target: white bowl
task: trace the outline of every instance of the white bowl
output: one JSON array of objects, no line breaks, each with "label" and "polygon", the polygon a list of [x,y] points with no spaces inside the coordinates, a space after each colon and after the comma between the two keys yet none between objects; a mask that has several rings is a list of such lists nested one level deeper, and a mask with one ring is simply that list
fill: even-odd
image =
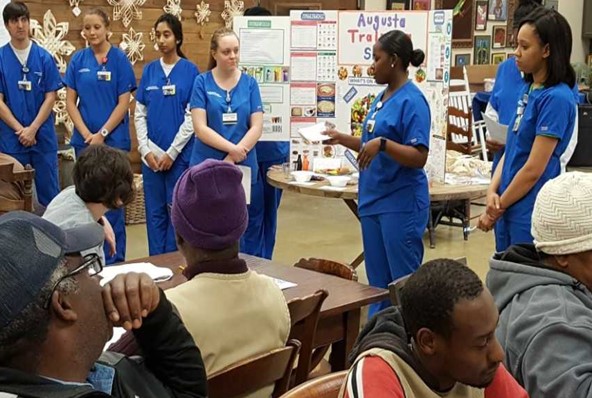
[{"label": "white bowl", "polygon": [[346,187],[347,183],[351,180],[349,176],[328,176],[326,177],[329,182],[331,186],[338,187]]},{"label": "white bowl", "polygon": [[290,174],[295,178],[296,182],[303,183],[310,181],[314,173],[311,171],[294,171]]}]

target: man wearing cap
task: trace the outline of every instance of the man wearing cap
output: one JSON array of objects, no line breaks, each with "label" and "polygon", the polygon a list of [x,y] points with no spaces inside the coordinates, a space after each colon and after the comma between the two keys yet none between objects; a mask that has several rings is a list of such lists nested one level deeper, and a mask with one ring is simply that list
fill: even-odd
[{"label": "man wearing cap", "polygon": [[[0,393],[1,397],[51,398],[114,397],[137,398],[206,397],[206,378],[200,353],[179,318],[173,314],[171,305],[162,292],[147,275],[132,273],[119,276],[101,288],[97,275],[103,268],[96,252],[83,257],[79,253],[102,243],[104,236],[103,229],[96,223],[86,224],[65,231],[48,221],[27,212],[12,212],[0,217]],[[101,353],[104,345],[111,338],[113,326],[121,326],[133,332],[145,358],[129,358],[113,353]]]},{"label": "man wearing cap", "polygon": [[500,321],[495,335],[505,350],[505,363],[507,368],[526,389],[531,398],[564,397],[592,397],[592,174],[570,172],[559,176],[545,184],[537,195],[532,218],[531,232],[535,243],[512,246],[505,252],[495,254],[490,263],[491,268],[487,277],[487,285],[493,295],[500,312]]},{"label": "man wearing cap", "polygon": [[[214,160],[207,160],[183,172],[174,190],[171,217],[176,234],[177,244],[187,263],[183,273],[188,282],[166,291],[166,295],[178,310],[186,326],[201,350],[207,373],[211,374],[243,359],[284,346],[287,340],[290,328],[290,317],[283,293],[271,278],[249,270],[245,261],[239,257],[239,240],[247,228],[248,216],[245,194],[241,184],[242,174],[236,166],[226,162]],[[273,385],[264,392],[258,392],[257,397],[270,396]]]}]

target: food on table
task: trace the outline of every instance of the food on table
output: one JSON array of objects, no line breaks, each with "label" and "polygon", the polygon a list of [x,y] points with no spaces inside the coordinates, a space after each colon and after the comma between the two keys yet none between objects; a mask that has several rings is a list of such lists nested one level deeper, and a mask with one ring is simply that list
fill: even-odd
[{"label": "food on table", "polygon": [[349,168],[345,167],[341,167],[343,168],[333,169],[320,169],[316,171],[321,174],[325,174],[331,176],[343,176],[350,175],[352,172]]}]

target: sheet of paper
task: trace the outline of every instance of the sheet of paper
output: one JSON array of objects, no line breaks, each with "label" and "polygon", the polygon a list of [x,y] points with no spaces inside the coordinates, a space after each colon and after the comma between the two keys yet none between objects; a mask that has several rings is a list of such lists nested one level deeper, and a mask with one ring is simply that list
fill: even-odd
[{"label": "sheet of paper", "polygon": [[483,119],[485,123],[489,136],[491,139],[504,144],[506,143],[507,133],[508,127],[507,125],[503,125],[494,120],[484,113],[482,113]]},{"label": "sheet of paper", "polygon": [[282,65],[284,61],[284,31],[280,29],[240,29],[241,57],[241,62],[248,64]]},{"label": "sheet of paper", "polygon": [[334,128],[334,126],[330,125],[325,122],[321,122],[308,127],[300,128],[298,132],[306,141],[311,142],[322,142],[330,139],[330,137],[322,134],[325,130],[326,131],[331,128]]},{"label": "sheet of paper", "polygon": [[246,200],[247,204],[250,204],[251,194],[251,168],[247,166],[237,165],[243,174],[241,184],[242,185],[245,192]]},{"label": "sheet of paper", "polygon": [[171,269],[164,267],[158,267],[150,263],[132,263],[118,266],[110,266],[104,267],[101,273],[101,285],[104,285],[113,279],[118,275],[132,272],[148,274],[154,281],[164,281],[169,279],[174,275]]},{"label": "sheet of paper", "polygon": [[275,284],[282,290],[298,286],[296,285],[298,284],[291,282],[287,281],[277,278],[271,278],[273,279]]}]

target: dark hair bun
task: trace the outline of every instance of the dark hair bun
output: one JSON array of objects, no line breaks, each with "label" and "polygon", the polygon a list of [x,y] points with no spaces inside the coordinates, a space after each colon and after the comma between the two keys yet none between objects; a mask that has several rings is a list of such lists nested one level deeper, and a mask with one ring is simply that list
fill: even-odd
[{"label": "dark hair bun", "polygon": [[410,61],[411,64],[416,67],[420,66],[423,62],[425,58],[425,56],[424,52],[420,49],[414,49],[412,53]]}]

